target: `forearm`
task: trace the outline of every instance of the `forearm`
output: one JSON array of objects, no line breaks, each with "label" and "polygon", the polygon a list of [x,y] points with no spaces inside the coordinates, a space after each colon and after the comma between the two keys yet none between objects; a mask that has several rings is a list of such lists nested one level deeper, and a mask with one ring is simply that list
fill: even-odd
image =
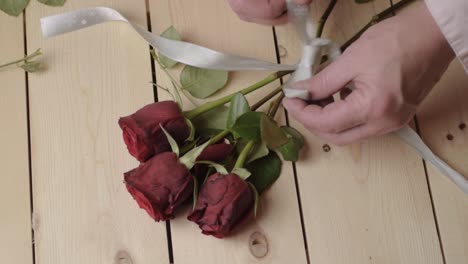
[{"label": "forearm", "polygon": [[425,0],[427,6],[443,34],[452,48],[468,74],[468,0]]}]

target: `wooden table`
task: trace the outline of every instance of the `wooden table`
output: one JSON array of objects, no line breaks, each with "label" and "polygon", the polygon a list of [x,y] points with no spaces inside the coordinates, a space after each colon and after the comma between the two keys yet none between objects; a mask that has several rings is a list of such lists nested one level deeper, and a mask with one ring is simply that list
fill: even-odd
[{"label": "wooden table", "polygon": [[[294,63],[299,55],[299,42],[290,26],[272,28],[242,22],[231,12],[224,0],[186,1],[176,0],[133,1],[123,0],[68,0],[64,8],[50,8],[32,1],[24,17],[12,18],[0,13],[0,62],[10,61],[42,47],[47,70],[27,75],[20,68],[0,71],[0,167],[2,171],[0,189],[0,258],[2,263],[49,264],[131,263],[136,264],[159,263],[195,264],[246,263],[346,263],[435,263],[468,264],[468,198],[430,164],[425,164],[414,151],[394,136],[387,136],[340,148],[332,146],[329,152],[322,150],[325,142],[309,134],[293,120],[288,121],[307,135],[307,146],[298,164],[285,163],[280,180],[262,197],[258,218],[228,239],[220,240],[201,235],[196,225],[185,220],[186,211],[179,213],[179,218],[167,223],[155,223],[137,206],[122,184],[122,173],[138,164],[127,154],[116,120],[157,99],[169,99],[167,94],[154,90],[150,82],[155,78],[160,85],[168,85],[167,79],[159,68],[152,68],[148,45],[127,24],[109,23],[51,39],[42,38],[39,22],[40,17],[88,6],[108,6],[117,9],[134,21],[158,33],[173,24],[186,40],[220,50],[272,61]],[[464,174],[468,176],[468,129],[461,124],[468,123],[468,79],[458,62],[454,63],[421,108],[417,120],[419,132],[434,151]],[[373,14],[389,6],[389,0],[379,0],[363,5],[356,5],[353,0],[340,1],[326,28],[326,35],[342,43],[367,22]],[[268,73],[259,72],[234,72],[225,94],[259,80]],[[314,1],[312,15],[318,16],[327,5],[327,1]],[[267,90],[251,95],[256,98]]]}]

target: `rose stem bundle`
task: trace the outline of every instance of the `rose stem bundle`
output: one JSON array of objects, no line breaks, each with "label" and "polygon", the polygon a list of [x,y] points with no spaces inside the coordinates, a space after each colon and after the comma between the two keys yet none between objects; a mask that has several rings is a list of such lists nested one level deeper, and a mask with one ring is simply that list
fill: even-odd
[{"label": "rose stem bundle", "polygon": [[245,95],[250,93],[276,80],[284,76],[293,72],[294,71],[279,71],[269,75],[262,80],[250,86],[232,94],[226,96],[210,102],[204,104],[196,108],[186,112],[185,113],[186,118],[191,119],[195,118],[199,115],[215,108],[223,105],[231,101],[232,98],[238,93]]}]

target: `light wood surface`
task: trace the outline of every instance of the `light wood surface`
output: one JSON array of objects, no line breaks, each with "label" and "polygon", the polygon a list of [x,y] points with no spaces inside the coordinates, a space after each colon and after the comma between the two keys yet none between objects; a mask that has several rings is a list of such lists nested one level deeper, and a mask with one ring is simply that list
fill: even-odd
[{"label": "light wood surface", "polygon": [[[13,67],[0,71],[0,144],[1,148],[0,157],[1,182],[0,187],[0,259],[5,263],[32,264],[32,244],[30,202],[28,149],[27,114],[26,87],[25,73],[20,69]],[[24,57],[23,27],[22,16],[15,18],[0,14],[0,65]]]},{"label": "light wood surface", "polygon": [[36,263],[168,263],[168,255],[165,225],[154,223],[129,195],[123,183],[123,172],[136,167],[138,163],[127,153],[117,121],[120,116],[128,115],[144,105],[153,101],[153,93],[151,83],[151,70],[148,45],[141,40],[130,27],[119,23],[110,23],[51,39],[43,39],[38,21],[41,17],[87,6],[109,6],[120,10],[133,20],[142,25],[146,24],[145,6],[143,1],[134,2],[125,0],[113,1],[69,0],[64,8],[49,8],[33,0],[27,10],[27,26],[28,48],[43,47],[47,72],[31,75],[29,80],[30,94],[31,149],[34,204],[34,212],[37,223],[35,227]]},{"label": "light wood surface", "polygon": [[[210,237],[203,236],[197,225],[186,220],[187,212],[181,213],[180,217],[170,222],[175,263],[217,263],[306,263],[306,258],[300,220],[293,170],[291,164],[286,162],[283,168],[282,175],[272,188],[261,197],[257,219],[247,226],[237,231],[231,239],[220,240]],[[159,33],[172,24],[181,34],[185,40],[218,50],[276,62],[275,46],[271,27],[248,24],[239,20],[230,10],[228,5],[225,1],[213,0],[205,0],[202,5],[195,1],[158,0],[151,2],[151,19],[153,32]],[[230,93],[258,81],[268,74],[264,72],[237,72],[231,73],[229,86],[215,97]],[[250,103],[255,102],[280,83],[278,82],[248,96]],[[169,86],[166,75],[159,69],[157,75],[158,84]],[[158,96],[160,100],[168,99],[167,94],[159,91]],[[186,101],[186,108],[191,105]]]},{"label": "light wood surface", "polygon": [[[396,137],[390,136],[369,140],[346,147],[331,147],[331,151],[325,153],[321,147],[326,143],[301,129],[307,137],[307,147],[297,168],[306,233],[311,263],[443,263],[422,161],[413,151]],[[373,14],[389,6],[389,2],[385,0],[377,1],[367,5],[356,5],[353,0],[339,1],[324,34],[342,43],[368,22]],[[290,63],[296,61],[299,55],[299,43],[292,28],[277,28],[278,44],[286,49],[286,56],[282,57],[282,62]],[[317,10],[324,10],[326,3],[318,1],[314,5],[312,15],[316,18],[322,13]],[[303,127],[292,119],[291,124],[296,127]]]},{"label": "light wood surface", "polygon": [[[68,0],[64,8],[50,8],[32,1],[26,12],[26,42],[29,53],[40,47],[44,50],[45,71],[29,75],[27,82],[24,72],[18,69],[0,70],[0,147],[0,165],[3,172],[0,188],[0,258],[4,263],[37,264],[109,263],[122,264],[170,263],[169,247],[176,264],[219,263],[287,263],[296,264],[429,263],[468,264],[468,198],[429,164],[426,172],[422,161],[413,150],[391,135],[340,148],[332,146],[328,153],[323,150],[324,142],[308,133],[294,119],[289,122],[307,136],[307,144],[295,172],[291,163],[284,163],[281,177],[261,199],[259,216],[227,239],[221,240],[201,235],[196,224],[185,220],[190,206],[179,212],[166,231],[166,223],[155,223],[137,205],[124,188],[122,173],[139,164],[126,152],[117,123],[118,118],[154,101],[149,47],[129,26],[121,23],[109,23],[50,39],[43,39],[39,25],[40,17],[89,6],[108,6],[116,9],[133,21],[147,27],[147,11],[153,32],[158,34],[173,24],[185,40],[219,50],[276,62],[275,42],[272,28],[243,22],[230,10],[225,0],[182,1],[177,0],[132,1],[120,0]],[[424,139],[435,152],[467,176],[467,128],[459,129],[461,123],[468,124],[468,108],[466,104],[468,79],[458,62],[454,63],[424,104],[418,116],[420,129]],[[341,43],[350,37],[377,12],[389,6],[389,0],[378,0],[358,6],[351,0],[341,0],[333,11],[324,34]],[[23,17],[13,18],[0,13],[0,63],[24,56]],[[296,63],[302,50],[292,26],[277,26],[276,30],[279,55],[282,63]],[[213,97],[218,97],[262,79],[267,72],[231,72],[228,88]],[[314,1],[311,14],[316,20],[329,1]],[[159,85],[170,87],[167,77],[156,64],[156,80]],[[280,84],[276,82],[263,90],[247,96],[251,103]],[[201,100],[184,101],[185,109],[200,104]],[[159,89],[156,97],[160,100],[170,99],[169,95]],[[30,125],[31,150],[28,154],[28,121]],[[29,170],[31,166],[32,198],[30,194]],[[300,202],[302,206],[304,229],[301,224]],[[175,77],[181,69],[179,65],[172,72]],[[285,122],[284,114],[280,111],[280,121]],[[31,237],[34,227],[34,245]],[[30,200],[33,206],[32,221]],[[168,230],[172,241],[168,241]]]},{"label": "light wood surface", "polygon": [[[419,123],[423,138],[434,152],[464,175],[468,176],[468,128],[463,128],[463,124],[468,125],[468,106],[466,102],[468,95],[468,77],[464,72],[459,62],[455,60],[445,75],[424,103],[419,115]],[[439,226],[443,248],[447,263],[468,263],[468,197],[434,167],[428,163],[428,172],[436,214]],[[449,140],[450,134],[454,139]]]}]

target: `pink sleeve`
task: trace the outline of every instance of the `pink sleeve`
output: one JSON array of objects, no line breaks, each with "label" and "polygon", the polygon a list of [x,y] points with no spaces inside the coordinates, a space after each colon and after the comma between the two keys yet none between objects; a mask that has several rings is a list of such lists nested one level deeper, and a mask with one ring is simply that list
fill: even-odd
[{"label": "pink sleeve", "polygon": [[427,6],[439,27],[464,67],[466,72],[468,73],[468,0],[425,0]]}]

